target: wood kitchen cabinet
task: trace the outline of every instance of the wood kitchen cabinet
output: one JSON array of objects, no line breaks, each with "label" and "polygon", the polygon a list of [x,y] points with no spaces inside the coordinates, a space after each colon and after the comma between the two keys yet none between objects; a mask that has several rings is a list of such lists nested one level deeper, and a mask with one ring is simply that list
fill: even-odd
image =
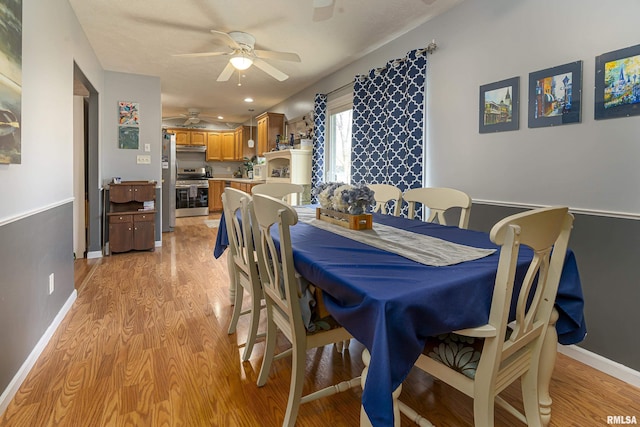
[{"label": "wood kitchen cabinet", "polygon": [[222,140],[221,133],[217,132],[208,132],[207,135],[206,161],[221,160],[222,158]]},{"label": "wood kitchen cabinet", "polygon": [[276,136],[279,135],[284,138],[284,124],[285,118],[284,114],[266,112],[256,117],[257,121],[257,155],[262,156],[266,153],[276,148]]},{"label": "wood kitchen cabinet", "polygon": [[241,126],[236,128],[234,132],[235,138],[235,144],[237,156],[237,160],[243,160],[245,157],[250,159],[256,155],[256,147],[249,147],[248,144],[249,139],[257,137],[257,133],[255,127],[249,126]]},{"label": "wood kitchen cabinet", "polygon": [[209,203],[209,212],[219,212],[223,210],[222,202],[221,197],[225,187],[225,182],[218,180],[209,180],[209,193],[208,197]]},{"label": "wood kitchen cabinet", "polygon": [[230,187],[247,193],[250,194],[253,187],[254,186],[260,184],[260,183],[241,182],[237,181],[231,181],[230,183]]},{"label": "wood kitchen cabinet", "polygon": [[225,161],[231,161],[240,160],[236,154],[235,137],[234,132],[221,132],[221,156],[220,160]]},{"label": "wood kitchen cabinet", "polygon": [[206,145],[207,137],[207,132],[203,131],[197,131],[191,130],[190,133],[190,140],[191,140],[190,144],[193,145],[204,146]]},{"label": "wood kitchen cabinet", "polygon": [[205,146],[207,142],[207,132],[198,130],[180,129],[167,129],[168,132],[176,135],[176,145],[192,145]]},{"label": "wood kitchen cabinet", "polygon": [[[155,250],[155,182],[139,181],[125,181],[120,184],[110,184],[109,189],[109,212],[107,213],[109,230],[109,250],[113,253],[134,250]],[[145,209],[145,203],[153,202],[153,208]]]}]

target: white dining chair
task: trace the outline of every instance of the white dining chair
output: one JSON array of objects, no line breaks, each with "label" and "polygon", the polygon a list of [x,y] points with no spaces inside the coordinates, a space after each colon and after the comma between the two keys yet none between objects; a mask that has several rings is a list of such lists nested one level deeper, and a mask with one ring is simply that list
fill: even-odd
[{"label": "white dining chair", "polygon": [[398,188],[389,184],[366,184],[373,191],[376,204],[373,211],[385,214],[387,213],[387,206],[389,202],[393,203],[393,216],[400,216],[402,201],[402,191]]},{"label": "white dining chair", "polygon": [[402,197],[408,204],[408,218],[413,219],[416,211],[416,203],[419,203],[430,210],[430,214],[427,221],[435,223],[436,219],[439,224],[446,225],[445,212],[452,208],[460,208],[460,214],[458,227],[466,229],[468,225],[472,200],[468,194],[456,189],[440,187],[429,187],[425,188],[416,188],[405,191]]},{"label": "white dining chair", "polygon": [[[501,247],[489,317],[487,324],[474,328],[457,331],[429,339],[415,366],[473,398],[474,425],[488,427],[494,426],[494,407],[497,403],[528,426],[542,426],[538,389],[538,368],[542,349],[555,301],[573,222],[573,217],[565,206],[536,209],[507,217],[494,225],[490,234],[491,240]],[[524,414],[499,396],[500,392],[520,378],[524,405]],[[516,265],[521,249],[526,246],[533,250],[532,257],[523,279],[515,270],[525,273]],[[419,425],[431,425],[419,414],[402,402],[398,402],[400,411]],[[516,275],[524,282],[516,296],[515,318],[509,318]]]},{"label": "white dining chair", "polygon": [[[294,267],[290,233],[290,228],[298,222],[296,210],[283,201],[269,196],[256,194],[253,198],[251,215],[255,218],[254,235],[259,237],[256,244],[260,271],[267,308],[267,329],[265,353],[257,383],[260,387],[266,383],[273,361],[291,354],[292,360],[290,390],[283,425],[289,427],[295,424],[300,404],[360,386],[360,376],[302,396],[305,373],[307,350],[331,344],[340,344],[350,339],[352,335],[333,320],[331,328],[310,333],[306,330],[303,319],[301,305],[301,293]],[[292,347],[285,351],[275,355],[276,336],[279,329],[290,342]],[[271,233],[273,228],[278,228],[279,244],[275,243]]]},{"label": "white dining chair", "polygon": [[259,194],[267,195],[273,197],[283,200],[290,195],[296,195],[295,200],[299,200],[301,194],[304,190],[303,186],[298,184],[281,182],[276,182],[272,183],[266,183],[253,186],[251,190],[252,195]]},{"label": "white dining chair", "polygon": [[[227,187],[222,195],[222,199],[225,221],[229,243],[227,257],[231,257],[229,275],[233,276],[236,286],[233,311],[228,330],[229,335],[235,333],[240,315],[250,315],[249,329],[242,358],[243,362],[250,358],[256,339],[265,336],[258,333],[258,329],[261,309],[265,307],[263,303],[263,295],[255,252],[250,222],[250,218],[242,213],[242,201],[251,202],[251,196],[243,191]],[[248,309],[243,310],[245,291],[250,296],[250,305]]]}]

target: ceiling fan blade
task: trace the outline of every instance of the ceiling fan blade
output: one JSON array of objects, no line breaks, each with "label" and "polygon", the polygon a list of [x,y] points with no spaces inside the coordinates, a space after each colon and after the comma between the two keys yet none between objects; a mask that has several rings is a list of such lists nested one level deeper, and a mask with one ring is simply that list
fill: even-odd
[{"label": "ceiling fan blade", "polygon": [[227,33],[222,31],[214,30],[210,30],[212,34],[216,34],[221,35],[226,38],[230,46],[235,49],[241,49],[241,46]]},{"label": "ceiling fan blade", "polygon": [[221,82],[228,81],[229,79],[232,75],[235,70],[235,69],[231,63],[229,62],[218,77],[216,81]]},{"label": "ceiling fan blade", "polygon": [[281,81],[287,80],[289,76],[272,66],[266,62],[258,58],[255,58],[253,64],[257,67],[266,73],[278,80]]},{"label": "ceiling fan blade", "polygon": [[313,6],[314,8],[318,8],[327,7],[333,5],[334,0],[313,0]]},{"label": "ceiling fan blade", "polygon": [[186,115],[182,114],[178,115],[180,116],[166,117],[161,118],[164,120],[170,120],[183,119],[187,117]]},{"label": "ceiling fan blade", "polygon": [[301,62],[299,55],[295,53],[261,50],[254,49],[253,51],[258,58],[279,60],[286,61],[297,62]]},{"label": "ceiling fan blade", "polygon": [[178,57],[206,57],[215,56],[228,55],[231,53],[227,52],[202,52],[200,53],[196,53],[178,54],[174,54],[171,56]]}]

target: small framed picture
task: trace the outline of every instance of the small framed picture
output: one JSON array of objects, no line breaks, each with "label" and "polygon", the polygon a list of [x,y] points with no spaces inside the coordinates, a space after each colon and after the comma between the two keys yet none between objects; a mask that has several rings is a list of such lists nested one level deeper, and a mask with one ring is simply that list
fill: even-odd
[{"label": "small framed picture", "polygon": [[479,133],[489,133],[505,131],[518,130],[519,126],[519,77],[514,77],[509,79],[481,86],[480,85],[479,108]]},{"label": "small framed picture", "polygon": [[582,61],[574,62],[530,73],[529,78],[529,93],[528,128],[554,126],[572,123],[579,123],[581,119],[581,97]]},{"label": "small framed picture", "polygon": [[634,116],[640,114],[640,44],[630,47],[606,53],[596,57],[595,82],[595,120]]}]

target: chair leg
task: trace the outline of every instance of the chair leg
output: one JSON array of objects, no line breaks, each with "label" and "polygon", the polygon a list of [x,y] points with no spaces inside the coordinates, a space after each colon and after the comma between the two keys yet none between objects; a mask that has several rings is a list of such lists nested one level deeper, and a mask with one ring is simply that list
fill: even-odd
[{"label": "chair leg", "polygon": [[239,286],[237,275],[234,268],[233,280],[236,284],[234,295],[234,306],[232,315],[228,330],[228,334],[233,334],[236,330],[237,323],[242,311],[242,306],[244,294],[244,290],[242,286]]},{"label": "chair leg", "polygon": [[283,427],[292,427],[295,425],[302,396],[306,364],[306,350],[294,347],[292,357],[292,369],[290,389]]},{"label": "chair leg", "polygon": [[257,382],[258,387],[264,386],[269,376],[270,368],[274,358],[276,340],[277,328],[271,319],[271,307],[267,304],[266,311],[267,309],[267,325],[265,345],[265,349],[261,368]]},{"label": "chair leg", "polygon": [[538,395],[539,397],[538,378],[538,371],[532,367],[521,379],[524,410],[526,418],[527,424],[530,427],[542,427],[544,424],[541,416]]},{"label": "chair leg", "polygon": [[251,305],[252,303],[250,317],[251,315],[250,325],[246,342],[244,352],[242,357],[242,361],[247,361],[250,357],[257,337],[259,321],[260,320],[261,302],[259,296],[254,293],[251,296],[252,300]]},{"label": "chair leg", "polygon": [[494,426],[495,400],[493,393],[486,389],[482,389],[478,392],[477,388],[474,392],[473,402],[474,420],[474,426],[492,427]]}]

